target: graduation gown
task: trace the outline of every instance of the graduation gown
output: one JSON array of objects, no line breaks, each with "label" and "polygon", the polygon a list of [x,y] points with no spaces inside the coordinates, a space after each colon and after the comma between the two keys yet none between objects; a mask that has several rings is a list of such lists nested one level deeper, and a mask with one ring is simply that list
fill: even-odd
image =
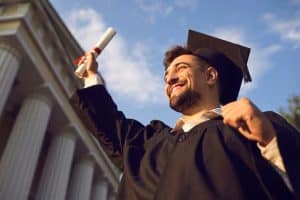
[{"label": "graduation gown", "polygon": [[294,192],[290,192],[278,174],[266,159],[262,157],[255,143],[248,140],[232,128],[223,124],[221,118],[216,118],[199,124],[186,133],[182,131],[172,132],[171,128],[159,120],[154,120],[145,126],[134,119],[127,119],[122,112],[118,111],[117,106],[102,84],[79,90],[71,99],[71,103],[86,126],[95,136],[116,166],[122,170],[123,174],[118,193],[118,199],[138,200],[149,199],[165,200],[222,199],[291,199],[300,198],[300,178],[299,174],[300,164],[298,154],[300,150],[300,136],[298,131],[286,123],[286,121],[274,113],[266,113],[276,129],[278,143]]}]

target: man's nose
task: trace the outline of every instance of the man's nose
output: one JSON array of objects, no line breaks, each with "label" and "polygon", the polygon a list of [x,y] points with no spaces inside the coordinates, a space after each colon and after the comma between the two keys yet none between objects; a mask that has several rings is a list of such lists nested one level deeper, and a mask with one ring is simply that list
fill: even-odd
[{"label": "man's nose", "polygon": [[166,83],[170,85],[171,85],[177,82],[178,80],[178,76],[174,73],[171,74],[171,73],[167,76],[166,81]]}]

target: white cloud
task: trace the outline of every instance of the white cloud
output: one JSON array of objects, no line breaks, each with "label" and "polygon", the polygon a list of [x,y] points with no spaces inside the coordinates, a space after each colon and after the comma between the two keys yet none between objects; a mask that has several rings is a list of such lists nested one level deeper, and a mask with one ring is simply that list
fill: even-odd
[{"label": "white cloud", "polygon": [[197,5],[199,0],[175,0],[172,5],[170,2],[166,2],[159,0],[135,0],[135,1],[140,9],[145,12],[149,14],[149,19],[151,23],[155,23],[157,17],[162,16],[168,16],[175,11],[175,9],[181,8],[184,9],[188,9],[192,10],[196,8]]},{"label": "white cloud", "polygon": [[238,28],[229,27],[225,28],[222,28],[215,30],[215,32],[211,34],[215,36],[229,41],[240,44],[244,46],[247,46],[251,48],[251,51],[248,63],[250,73],[252,78],[252,82],[248,83],[242,85],[240,95],[244,95],[249,91],[257,87],[259,83],[259,79],[272,67],[272,55],[280,49],[281,48],[277,45],[271,45],[267,47],[261,47],[254,43],[252,43],[246,40],[243,30],[242,30]]},{"label": "white cloud", "polygon": [[300,47],[300,20],[299,16],[289,19],[279,19],[274,15],[270,13],[268,13],[264,15],[264,19],[269,25],[273,31],[280,35],[281,39],[289,41],[293,43],[295,48],[296,48]]},{"label": "white cloud", "polygon": [[300,0],[289,0],[289,3],[293,5],[300,5]]},{"label": "white cloud", "polygon": [[164,13],[165,13],[166,16],[170,15],[173,11],[174,9],[174,7],[170,5],[171,6],[167,6]]},{"label": "white cloud", "polygon": [[175,5],[180,8],[182,8],[195,9],[197,7],[199,0],[175,0]]},{"label": "white cloud", "polygon": [[135,0],[135,1],[140,9],[143,11],[147,12],[150,16],[151,21],[152,20],[156,20],[155,19],[158,15],[167,16],[173,12],[174,8],[172,5],[170,5],[158,0]]},{"label": "white cloud", "polygon": [[149,12],[155,13],[160,12],[162,11],[163,3],[159,1],[147,0],[136,0],[136,2],[140,8],[141,9],[144,11]]},{"label": "white cloud", "polygon": [[[129,99],[140,103],[147,102],[161,102],[161,98],[165,98],[163,92],[163,81],[161,77],[152,73],[147,63],[147,62],[144,44],[140,43],[134,45],[133,49],[128,48],[126,42],[118,33],[109,44],[101,56],[100,70],[104,77],[109,88],[113,91]],[[66,21],[69,28],[83,47],[87,50],[99,39],[98,37],[104,32],[107,26],[102,18],[95,10],[90,8],[86,9],[83,9],[71,11],[68,15]]]}]

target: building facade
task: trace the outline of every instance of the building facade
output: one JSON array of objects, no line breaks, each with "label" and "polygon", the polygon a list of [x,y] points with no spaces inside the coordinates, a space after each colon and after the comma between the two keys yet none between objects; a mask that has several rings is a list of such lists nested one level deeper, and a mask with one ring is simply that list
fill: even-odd
[{"label": "building facade", "polygon": [[108,158],[101,147],[84,126],[70,104],[69,99],[76,89],[82,87],[82,82],[74,77],[74,66],[71,61],[83,54],[82,49],[66,27],[50,3],[46,0],[0,0],[0,157],[0,200],[40,199],[50,200],[71,199],[86,200],[84,199],[100,200],[113,199],[118,186],[120,173]]}]

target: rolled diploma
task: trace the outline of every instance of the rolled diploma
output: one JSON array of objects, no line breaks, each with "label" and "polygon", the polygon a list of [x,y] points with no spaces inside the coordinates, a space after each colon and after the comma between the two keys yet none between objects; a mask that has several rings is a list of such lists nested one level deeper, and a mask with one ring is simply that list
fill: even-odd
[{"label": "rolled diploma", "polygon": [[[114,29],[111,27],[109,27],[101,37],[94,47],[92,51],[92,52],[95,56],[95,58],[99,55],[111,40],[116,33],[115,29]],[[86,69],[86,65],[87,61],[86,59],[82,64],[81,63],[75,71],[75,73],[78,77],[82,78],[83,75]]]}]

